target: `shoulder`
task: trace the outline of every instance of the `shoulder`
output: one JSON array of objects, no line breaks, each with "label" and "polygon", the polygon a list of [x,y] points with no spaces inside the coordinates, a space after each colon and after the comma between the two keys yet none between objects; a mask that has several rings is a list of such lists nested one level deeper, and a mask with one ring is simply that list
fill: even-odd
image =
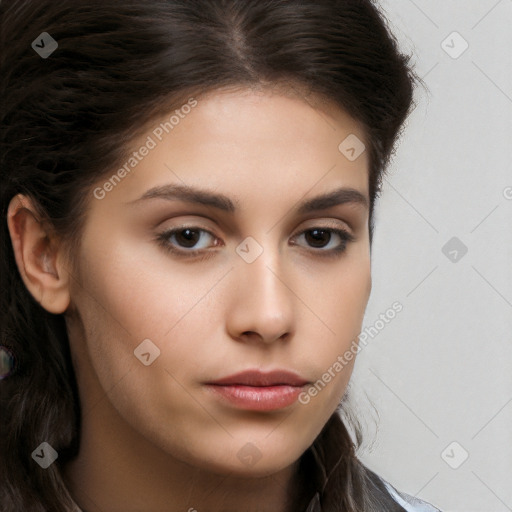
[{"label": "shoulder", "polygon": [[431,504],[420,499],[399,491],[381,477],[379,476],[380,479],[385,486],[392,498],[408,512],[442,512],[437,508]]}]

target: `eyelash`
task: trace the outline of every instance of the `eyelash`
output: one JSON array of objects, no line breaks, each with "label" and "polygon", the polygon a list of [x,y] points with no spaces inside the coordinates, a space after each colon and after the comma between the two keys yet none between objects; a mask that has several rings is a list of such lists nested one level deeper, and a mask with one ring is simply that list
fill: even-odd
[{"label": "eyelash", "polygon": [[[165,231],[157,235],[156,239],[157,243],[167,251],[179,257],[190,258],[200,257],[201,261],[213,256],[213,252],[205,249],[197,250],[186,250],[178,249],[169,242],[169,238],[173,235],[182,231],[189,230],[207,233],[214,238],[218,238],[208,230],[195,226],[183,226]],[[319,231],[333,233],[339,236],[341,240],[340,245],[334,249],[324,250],[320,249],[316,250],[313,247],[312,252],[323,258],[332,258],[341,257],[346,250],[348,243],[355,241],[356,238],[346,230],[338,228],[315,226],[298,233],[295,237],[314,231]],[[331,240],[327,242],[329,244]]]}]

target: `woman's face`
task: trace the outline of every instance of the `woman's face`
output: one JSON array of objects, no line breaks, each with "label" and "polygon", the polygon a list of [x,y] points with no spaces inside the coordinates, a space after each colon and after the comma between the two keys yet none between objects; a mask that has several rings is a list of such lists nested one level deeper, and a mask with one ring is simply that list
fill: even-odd
[{"label": "woman's face", "polygon": [[[132,147],[137,153],[122,172],[114,168],[91,192],[90,207],[70,289],[71,307],[67,321],[82,403],[84,435],[93,430],[90,425],[109,421],[101,436],[142,442],[191,465],[222,473],[261,475],[284,469],[298,459],[316,438],[344,394],[355,360],[344,357],[359,334],[371,287],[368,218],[368,153],[359,154],[364,134],[353,118],[331,106],[320,106],[289,96],[244,90],[218,92],[188,102],[166,126],[172,113],[163,116]],[[218,385],[212,383],[246,371],[261,372]],[[286,375],[260,375],[275,371],[295,373],[295,380]]]}]

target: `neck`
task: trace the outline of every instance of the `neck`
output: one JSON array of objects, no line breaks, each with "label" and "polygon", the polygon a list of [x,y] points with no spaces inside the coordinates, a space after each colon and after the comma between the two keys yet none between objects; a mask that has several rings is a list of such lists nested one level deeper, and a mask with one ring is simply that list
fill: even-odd
[{"label": "neck", "polygon": [[146,440],[117,417],[117,412],[108,406],[108,399],[94,407],[94,414],[88,414],[81,428],[79,455],[64,467],[64,477],[73,499],[83,511],[133,512],[143,510],[147,512],[199,512],[207,510],[211,512],[264,512],[296,512],[304,507],[305,490],[301,484],[298,470],[299,462],[272,475],[258,478],[243,477],[231,474],[218,474],[191,466],[174,458]]}]

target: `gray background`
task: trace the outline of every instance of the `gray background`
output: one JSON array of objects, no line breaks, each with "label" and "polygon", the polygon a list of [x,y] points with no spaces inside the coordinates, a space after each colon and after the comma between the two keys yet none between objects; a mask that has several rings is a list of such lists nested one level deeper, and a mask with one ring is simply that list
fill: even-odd
[{"label": "gray background", "polygon": [[[376,231],[372,257],[373,289],[363,326],[371,325],[398,300],[404,309],[372,339],[359,354],[351,387],[354,406],[365,426],[366,440],[359,454],[365,463],[398,488],[438,505],[445,512],[503,512],[512,510],[512,134],[512,0],[380,0],[403,49],[413,53],[418,74],[423,77],[429,91],[417,90],[417,106],[407,125],[378,204]],[[456,252],[446,256],[442,249],[451,238],[458,237]],[[465,44],[453,31],[457,31],[470,47],[459,56]]]}]

